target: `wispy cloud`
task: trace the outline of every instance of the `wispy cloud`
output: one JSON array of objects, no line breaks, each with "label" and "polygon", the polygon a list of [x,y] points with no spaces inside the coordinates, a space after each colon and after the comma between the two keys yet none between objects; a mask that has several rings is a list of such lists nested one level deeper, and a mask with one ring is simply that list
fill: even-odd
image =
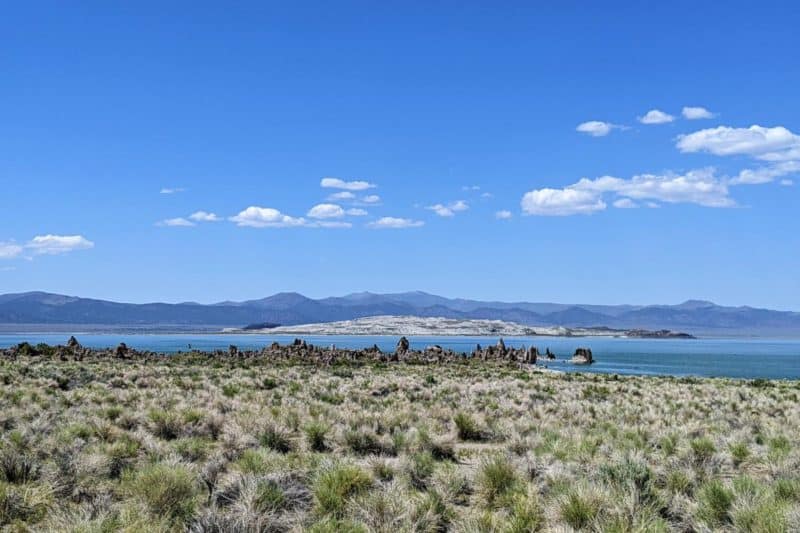
[{"label": "wispy cloud", "polygon": [[730,180],[730,185],[756,185],[771,182],[780,177],[800,172],[800,161],[783,161],[759,168],[753,169],[744,169],[736,176]]},{"label": "wispy cloud", "polygon": [[366,210],[359,208],[350,208],[345,211],[345,215],[352,216],[365,216],[369,214]]},{"label": "wispy cloud", "polygon": [[606,136],[614,129],[622,129],[622,126],[614,124],[608,122],[592,120],[592,121],[583,122],[576,127],[576,131],[595,137],[601,137]]},{"label": "wispy cloud", "polygon": [[73,251],[90,249],[94,247],[93,242],[80,235],[60,235],[46,234],[48,235],[36,236],[24,246],[35,255],[56,255],[68,253]]},{"label": "wispy cloud", "polygon": [[683,174],[668,173],[659,175],[655,174],[641,174],[628,179],[605,176],[592,180],[584,178],[569,188],[600,194],[613,193],[622,197],[638,200],[653,200],[670,203],[690,203],[710,207],[731,207],[736,204],[728,195],[728,189],[725,179],[717,176],[715,168],[704,168],[690,171]]},{"label": "wispy cloud", "polygon": [[446,205],[439,203],[426,207],[426,209],[433,211],[439,216],[444,217],[453,217],[456,212],[464,211],[469,208],[468,204],[462,200],[457,200]]},{"label": "wispy cloud", "polygon": [[789,179],[784,179],[780,181],[780,185],[783,186],[789,187],[794,185],[794,184],[793,180]]},{"label": "wispy cloud", "polygon": [[353,192],[347,191],[340,191],[329,195],[327,199],[331,201],[348,201],[353,200],[357,197]]},{"label": "wispy cloud", "polygon": [[383,217],[375,221],[368,223],[367,227],[374,229],[402,229],[420,227],[424,225],[425,222],[411,219],[392,217]]},{"label": "wispy cloud", "polygon": [[675,117],[669,114],[664,112],[657,109],[653,109],[649,111],[644,115],[638,118],[639,122],[643,124],[650,125],[669,123],[674,121]]},{"label": "wispy cloud", "polygon": [[685,119],[690,120],[709,119],[714,117],[716,115],[703,107],[694,107],[688,106],[682,108],[682,114]]},{"label": "wispy cloud", "polygon": [[181,217],[171,218],[162,220],[156,223],[157,226],[170,227],[192,227],[196,225],[194,222],[185,218]]},{"label": "wispy cloud", "polygon": [[160,194],[174,194],[178,193],[183,192],[187,189],[179,187],[178,187],[176,188],[163,188],[160,190]]},{"label": "wispy cloud", "polygon": [[200,210],[194,213],[189,216],[189,219],[200,222],[216,222],[222,220],[219,216],[214,213]]},{"label": "wispy cloud", "polygon": [[617,208],[624,209],[632,209],[637,208],[640,206],[629,198],[620,198],[613,202],[613,206]]},{"label": "wispy cloud", "polygon": [[507,210],[500,210],[495,213],[495,218],[496,218],[500,220],[504,220],[511,219],[513,215],[512,215],[511,211]]},{"label": "wispy cloud", "polygon": [[15,258],[19,256],[23,253],[23,247],[13,242],[0,242],[0,259],[8,259]]},{"label": "wispy cloud", "polygon": [[360,191],[376,187],[375,184],[365,181],[358,180],[352,181],[345,181],[341,179],[328,177],[321,179],[320,186],[324,188],[330,188],[341,189],[351,191]]},{"label": "wispy cloud", "polygon": [[372,194],[374,195],[367,195],[361,198],[360,202],[367,204],[376,204],[381,202],[381,197],[378,195]]}]

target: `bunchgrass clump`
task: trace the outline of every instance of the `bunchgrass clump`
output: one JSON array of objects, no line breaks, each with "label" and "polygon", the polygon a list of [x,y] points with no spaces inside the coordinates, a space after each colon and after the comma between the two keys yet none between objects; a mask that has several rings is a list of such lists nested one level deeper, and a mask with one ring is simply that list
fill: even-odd
[{"label": "bunchgrass clump", "polygon": [[352,497],[361,493],[368,489],[372,483],[372,477],[360,467],[350,464],[337,464],[321,472],[315,482],[313,490],[317,513],[338,516],[343,515],[347,503]]},{"label": "bunchgrass clump", "polygon": [[125,480],[129,493],[144,503],[153,516],[160,517],[167,517],[171,522],[179,524],[187,524],[192,517],[199,502],[200,488],[197,476],[188,468],[184,466],[159,463],[147,466],[136,472],[130,473]]}]

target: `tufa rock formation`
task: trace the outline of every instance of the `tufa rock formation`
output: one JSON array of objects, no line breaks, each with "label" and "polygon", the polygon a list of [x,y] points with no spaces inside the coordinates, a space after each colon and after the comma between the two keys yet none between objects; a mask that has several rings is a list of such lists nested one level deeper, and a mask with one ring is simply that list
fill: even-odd
[{"label": "tufa rock formation", "polygon": [[591,364],[594,362],[592,353],[591,349],[587,348],[577,348],[571,360],[572,364]]}]

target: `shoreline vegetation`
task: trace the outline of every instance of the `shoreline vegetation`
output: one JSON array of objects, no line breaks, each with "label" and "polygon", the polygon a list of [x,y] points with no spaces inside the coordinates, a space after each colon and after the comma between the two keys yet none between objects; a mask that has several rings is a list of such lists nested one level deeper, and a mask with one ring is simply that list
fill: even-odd
[{"label": "shoreline vegetation", "polygon": [[137,351],[122,344],[111,350],[87,349],[73,337],[63,346],[21,344],[0,352],[0,529],[9,531],[130,532],[456,532],[599,531],[608,532],[713,531],[786,532],[800,530],[800,381],[626,376],[535,371],[532,349],[512,349],[499,342],[470,358],[434,347],[415,352],[401,339],[394,351],[322,349],[299,341],[255,351],[186,352],[168,355]]}]

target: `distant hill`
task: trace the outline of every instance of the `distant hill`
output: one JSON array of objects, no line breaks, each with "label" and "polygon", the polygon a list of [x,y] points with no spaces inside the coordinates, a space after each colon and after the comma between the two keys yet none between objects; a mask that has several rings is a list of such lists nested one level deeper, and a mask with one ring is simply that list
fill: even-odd
[{"label": "distant hill", "polygon": [[0,295],[0,324],[75,324],[149,326],[171,325],[184,327],[203,326],[242,327],[248,324],[263,323],[290,325],[340,321],[382,315],[504,320],[530,326],[607,327],[622,329],[668,329],[698,334],[800,336],[800,313],[744,307],[724,307],[707,301],[691,300],[675,305],[650,305],[646,306],[570,304],[523,302],[492,302],[462,299],[452,299],[416,291],[403,293],[383,294],[364,292],[338,297],[312,299],[298,293],[280,293],[264,298],[237,302],[229,301],[208,305],[190,302],[173,304],[163,303],[131,304],[38,292]]}]

